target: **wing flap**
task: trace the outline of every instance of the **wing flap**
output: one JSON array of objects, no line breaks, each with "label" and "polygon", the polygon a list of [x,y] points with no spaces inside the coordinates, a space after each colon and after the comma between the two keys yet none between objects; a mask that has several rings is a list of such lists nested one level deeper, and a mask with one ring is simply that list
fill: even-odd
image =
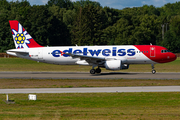
[{"label": "wing flap", "polygon": [[101,57],[95,57],[91,56],[81,55],[69,53],[64,53],[68,55],[69,55],[74,58],[80,58],[82,60],[90,59],[97,60],[105,60],[105,58]]},{"label": "wing flap", "polygon": [[86,62],[95,64],[99,63],[106,60],[104,59],[106,58],[101,57],[97,57],[91,56],[81,55],[69,53],[65,53],[63,54],[69,55],[73,58],[80,58],[81,60],[85,60]]}]

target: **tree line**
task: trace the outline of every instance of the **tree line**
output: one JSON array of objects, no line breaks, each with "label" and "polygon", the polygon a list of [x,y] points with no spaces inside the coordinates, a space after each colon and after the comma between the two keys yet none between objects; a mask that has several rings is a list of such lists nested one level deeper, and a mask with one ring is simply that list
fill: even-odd
[{"label": "tree line", "polygon": [[71,0],[49,0],[46,5],[35,5],[31,6],[29,2],[25,0],[13,2],[9,2],[6,0],[0,0],[0,52],[5,52],[6,50],[14,48],[14,43],[12,39],[11,31],[9,25],[9,20],[18,20],[22,25],[40,45],[45,46],[56,46],[85,45],[148,45],[151,43],[154,45],[159,45],[163,46],[167,48],[173,52],[180,52],[180,2],[166,4],[162,7],[158,8],[151,5],[145,5],[141,7],[125,8],[121,10],[108,7],[102,7],[99,2],[87,0],[82,0],[74,2],[71,2]]}]

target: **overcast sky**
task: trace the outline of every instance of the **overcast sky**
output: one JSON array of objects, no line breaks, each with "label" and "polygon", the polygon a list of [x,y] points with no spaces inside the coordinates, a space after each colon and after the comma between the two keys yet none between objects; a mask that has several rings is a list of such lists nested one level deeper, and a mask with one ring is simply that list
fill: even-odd
[{"label": "overcast sky", "polygon": [[[138,7],[142,6],[146,4],[148,5],[152,5],[156,7],[161,7],[168,3],[174,3],[180,1],[180,0],[90,0],[92,1],[96,1],[100,3],[102,7],[103,6],[104,7],[105,6],[112,7],[110,8],[122,9],[128,7]],[[29,1],[31,5],[44,5],[46,4],[48,0],[26,0]],[[15,0],[7,0],[10,1],[17,1]],[[73,1],[80,1],[78,0],[70,0]],[[20,1],[22,0],[18,0]]]}]

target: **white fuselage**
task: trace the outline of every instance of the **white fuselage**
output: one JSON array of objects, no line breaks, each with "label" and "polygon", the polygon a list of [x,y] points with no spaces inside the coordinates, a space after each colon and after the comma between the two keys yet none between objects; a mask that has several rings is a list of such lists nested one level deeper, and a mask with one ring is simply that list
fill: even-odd
[{"label": "white fuselage", "polygon": [[121,63],[130,64],[145,64],[156,63],[148,58],[140,51],[135,47],[132,45],[123,45],[119,46],[83,46],[77,47],[79,46],[55,47],[47,47],[33,48],[23,49],[23,51],[25,51],[29,53],[30,54],[24,54],[24,55],[17,53],[14,54],[14,53],[11,54],[9,51],[8,55],[9,54],[28,59],[46,63],[55,64],[70,65],[75,64],[81,59],[79,58],[74,58],[70,56],[63,54],[64,53],[71,53],[80,55],[84,55],[94,57],[99,57],[107,59],[105,60],[112,59],[120,60],[123,62]]},{"label": "white fuselage", "polygon": [[[100,73],[101,73],[101,67],[110,70],[118,70],[127,69],[129,68],[129,64],[152,64],[152,70],[153,75],[157,72],[154,70],[154,66],[153,64],[158,63],[165,63],[173,61],[177,58],[175,54],[171,53],[170,51],[163,47],[154,45],[135,45],[103,46],[77,46],[55,47],[44,47],[38,44],[17,20],[11,20],[9,21],[13,38],[15,46],[16,49],[12,49],[7,51],[8,54],[23,58],[41,62],[53,64],[70,65],[76,64],[81,65],[90,65],[93,67],[90,71],[91,74]],[[99,67],[96,70],[95,67]]]}]

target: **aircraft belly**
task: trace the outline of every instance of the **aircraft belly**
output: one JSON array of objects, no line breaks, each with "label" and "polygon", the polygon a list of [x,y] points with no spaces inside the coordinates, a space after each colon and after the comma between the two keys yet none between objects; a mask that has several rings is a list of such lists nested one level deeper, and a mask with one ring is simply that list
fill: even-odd
[{"label": "aircraft belly", "polygon": [[127,63],[130,64],[148,64],[157,63],[153,61],[148,58],[144,55],[143,54],[139,54],[139,55],[129,57],[128,55],[127,59]]}]

